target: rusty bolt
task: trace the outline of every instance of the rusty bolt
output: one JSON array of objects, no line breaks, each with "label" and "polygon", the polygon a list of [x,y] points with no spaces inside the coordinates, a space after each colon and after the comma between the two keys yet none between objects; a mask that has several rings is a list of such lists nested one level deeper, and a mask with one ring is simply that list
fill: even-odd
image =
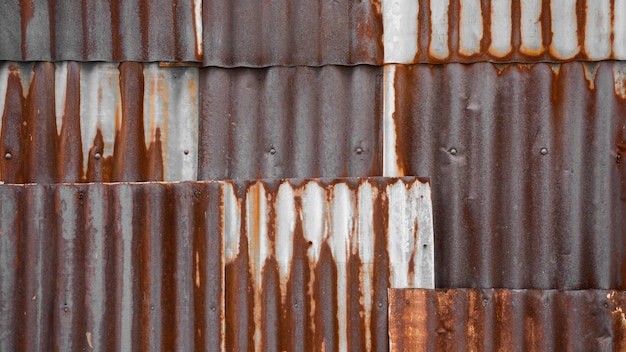
[{"label": "rusty bolt", "polygon": [[383,305],[383,303],[382,302],[378,302],[377,306],[378,304],[378,307],[382,307]]},{"label": "rusty bolt", "polygon": [[621,155],[622,154],[618,153],[616,159],[616,163],[619,164],[621,163]]},{"label": "rusty bolt", "polygon": [[6,157],[4,158],[8,160],[12,159],[12,154],[9,152],[7,152],[4,157]]},{"label": "rusty bolt", "polygon": [[547,148],[541,148],[540,153],[542,155],[547,155],[548,153],[548,152]]},{"label": "rusty bolt", "polygon": [[187,149],[186,149],[182,152],[186,155],[190,154],[189,153],[189,150]]},{"label": "rusty bolt", "polygon": [[81,191],[78,196],[79,200],[83,200],[84,199],[84,195]]},{"label": "rusty bolt", "polygon": [[276,149],[273,147],[271,147],[271,149],[269,151],[270,154],[272,155],[276,154]]},{"label": "rusty bolt", "polygon": [[195,190],[194,192],[194,196],[197,197],[198,197],[202,194],[201,193],[199,190]]},{"label": "rusty bolt", "polygon": [[211,307],[211,311],[214,311],[215,313],[216,309],[215,307]]},{"label": "rusty bolt", "polygon": [[94,159],[99,160],[101,158],[101,154],[99,153],[95,153],[94,155]]},{"label": "rusty bolt", "polygon": [[452,155],[456,155],[457,153],[457,149],[455,148],[451,148],[449,151],[450,154]]}]

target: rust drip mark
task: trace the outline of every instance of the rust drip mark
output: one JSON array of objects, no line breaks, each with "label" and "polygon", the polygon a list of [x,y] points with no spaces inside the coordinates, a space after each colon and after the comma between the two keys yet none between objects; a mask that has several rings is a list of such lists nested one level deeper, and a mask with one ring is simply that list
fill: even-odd
[{"label": "rust drip mark", "polygon": [[109,8],[111,16],[111,31],[112,37],[111,41],[112,51],[112,61],[121,61],[123,58],[123,46],[121,33],[120,6],[122,0],[110,0],[109,4]]},{"label": "rust drip mark", "polygon": [[11,65],[7,82],[7,86],[4,109],[2,112],[1,139],[1,151],[0,156],[4,156],[0,161],[0,180],[9,183],[20,183],[24,182],[22,166],[22,153],[24,141],[23,135],[25,131],[22,121],[22,116],[25,106],[25,101],[22,90],[19,74],[15,67]]},{"label": "rust drip mark", "polygon": [[597,73],[599,65],[599,63],[597,62],[582,62],[583,70],[586,81],[587,80],[589,87],[590,91],[595,89],[595,80]]},{"label": "rust drip mark", "polygon": [[24,60],[28,59],[28,27],[31,20],[34,16],[34,5],[32,0],[20,0],[21,29],[21,43],[22,59]]},{"label": "rust drip mark", "polygon": [[59,157],[58,172],[63,182],[79,182],[83,180],[83,159],[82,142],[80,118],[80,65],[75,62],[67,62],[66,92],[60,134],[58,138],[59,152]]},{"label": "rust drip mark", "polygon": [[100,129],[97,128],[92,147],[89,149],[86,176],[86,181],[91,182],[112,182],[113,156],[104,157],[104,142],[103,135]]},{"label": "rust drip mark", "polygon": [[626,64],[622,62],[615,62],[613,64],[614,86],[614,90],[616,95],[622,99],[626,99]]},{"label": "rust drip mark", "polygon": [[50,56],[52,60],[56,60],[56,0],[48,0],[48,14],[49,18],[48,19],[50,44]]}]

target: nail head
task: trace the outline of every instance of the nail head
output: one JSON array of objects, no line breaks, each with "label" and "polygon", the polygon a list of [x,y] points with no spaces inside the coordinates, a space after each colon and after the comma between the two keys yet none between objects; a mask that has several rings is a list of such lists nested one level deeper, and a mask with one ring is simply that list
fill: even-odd
[{"label": "nail head", "polygon": [[548,153],[548,152],[547,148],[541,148],[540,152],[542,156],[543,155],[547,155]]},{"label": "nail head", "polygon": [[101,158],[101,154],[99,153],[95,153],[94,156],[95,159],[98,160]]},{"label": "nail head", "polygon": [[449,151],[451,155],[456,155],[457,153],[457,149],[455,148],[451,148]]},{"label": "nail head", "polygon": [[186,149],[182,152],[186,155],[190,154],[189,153],[189,150]]},{"label": "nail head", "polygon": [[271,156],[272,155],[276,154],[276,149],[272,147],[269,152],[270,152]]},{"label": "nail head", "polygon": [[5,159],[8,159],[6,160],[12,159],[12,154],[8,152],[5,154]]}]

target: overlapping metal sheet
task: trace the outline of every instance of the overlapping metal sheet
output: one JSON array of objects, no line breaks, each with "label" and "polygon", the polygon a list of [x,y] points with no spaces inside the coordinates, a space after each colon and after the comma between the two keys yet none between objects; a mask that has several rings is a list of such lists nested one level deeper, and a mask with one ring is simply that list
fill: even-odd
[{"label": "overlapping metal sheet", "polygon": [[237,66],[254,67],[296,65],[314,66],[331,64],[344,65],[367,64],[383,64],[382,25],[381,5],[379,0],[354,0],[332,1],[314,0],[276,1],[266,2],[254,0],[208,0],[203,2],[204,65],[230,67]]},{"label": "overlapping metal sheet", "polygon": [[385,63],[434,63],[490,61],[499,62],[540,62],[545,61],[560,62],[578,60],[595,61],[613,59],[626,60],[626,0],[383,0]]},{"label": "overlapping metal sheet", "polygon": [[99,181],[197,180],[198,123],[198,69],[193,67],[161,68],[158,64],[126,63],[87,63],[65,62],[16,63],[0,62],[0,83],[1,139],[0,180],[9,183],[37,183]]},{"label": "overlapping metal sheet", "polygon": [[200,71],[200,118],[198,179],[239,179],[305,177],[373,176],[382,175],[381,117],[382,113],[382,68],[361,65],[353,67],[331,66],[318,67],[273,67],[265,69],[253,69],[241,68],[233,69],[205,68]]},{"label": "overlapping metal sheet", "polygon": [[338,179],[159,183],[114,183],[31,185],[0,185],[0,350],[149,350],[162,349],[171,350],[332,349],[385,350],[387,345],[387,288],[392,287],[434,287],[432,220],[429,181],[413,178]]},{"label": "overlapping metal sheet", "polygon": [[439,290],[400,289],[389,291],[390,341],[391,351],[585,351],[623,351],[626,347],[626,294],[622,291],[604,291],[600,290],[578,291],[485,289],[481,290],[461,289]]},{"label": "overlapping metal sheet", "polygon": [[385,175],[428,175],[432,177],[436,248],[435,252],[437,287],[575,289],[626,289],[626,172],[624,160],[626,149],[626,65],[622,62],[583,63],[518,65],[496,65],[491,63],[399,66],[387,66],[385,74]]},{"label": "overlapping metal sheet", "polygon": [[83,61],[189,61],[202,62],[202,0],[140,0],[76,1],[64,0],[56,1],[6,0],[0,4],[0,60],[21,61],[58,61],[62,60]]}]

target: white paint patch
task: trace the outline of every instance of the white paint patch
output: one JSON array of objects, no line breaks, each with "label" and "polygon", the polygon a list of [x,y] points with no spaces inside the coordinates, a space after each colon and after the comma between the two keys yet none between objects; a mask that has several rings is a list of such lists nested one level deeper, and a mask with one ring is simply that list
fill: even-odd
[{"label": "white paint patch", "polygon": [[202,6],[203,0],[193,0],[194,14],[194,24],[196,44],[196,55],[201,58],[203,54],[203,35]]},{"label": "white paint patch", "polygon": [[395,177],[400,175],[399,169],[397,164],[396,143],[396,133],[394,117],[395,109],[395,86],[394,86],[396,66],[394,65],[386,65],[384,68],[384,84],[383,115],[383,137],[384,141],[383,154],[383,175],[389,177]]},{"label": "white paint patch", "polygon": [[164,181],[184,181],[197,179],[198,114],[198,69],[190,67],[162,68],[155,63],[145,64],[144,73],[145,80],[144,89],[144,120],[145,141],[147,149],[156,139],[159,128],[162,147],[162,155],[164,162]]},{"label": "white paint patch", "polygon": [[491,43],[489,49],[489,53],[494,56],[503,57],[509,54],[512,50],[512,27],[511,0],[500,0],[491,2]]},{"label": "white paint patch", "polygon": [[619,62],[613,62],[614,85],[615,94],[621,98],[626,100],[626,62],[621,61]]},{"label": "white paint patch", "polygon": [[222,188],[223,209],[222,212],[223,215],[222,224],[224,243],[224,247],[225,263],[227,264],[235,260],[239,254],[240,248],[241,209],[234,191],[232,184],[228,182],[224,182]]},{"label": "white paint patch", "polygon": [[302,216],[304,237],[310,244],[307,253],[310,263],[314,264],[318,261],[323,240],[324,233],[328,232],[325,228],[327,225],[324,214],[325,204],[325,194],[323,189],[315,182],[308,182],[305,186],[302,196]]},{"label": "white paint patch", "polygon": [[520,52],[526,55],[533,56],[537,56],[543,53],[544,51],[542,36],[542,26],[541,22],[542,0],[526,0],[521,2],[521,41]]},{"label": "white paint patch", "polygon": [[337,268],[337,300],[338,310],[337,314],[338,322],[339,351],[347,351],[347,266],[347,262],[349,258],[350,240],[350,235],[354,230],[354,205],[353,194],[346,184],[336,184],[332,189],[332,231],[329,241],[330,246]]},{"label": "white paint patch", "polygon": [[418,31],[418,25],[417,20],[419,13],[419,5],[418,1],[412,0],[382,0],[383,18],[383,23],[384,63],[412,63],[419,50],[417,29]]},{"label": "white paint patch", "polygon": [[391,288],[434,288],[434,257],[432,253],[433,233],[430,188],[427,184],[423,186],[417,181],[408,188],[400,179],[392,185],[387,186],[387,192],[389,208],[388,227],[388,250],[391,267]]},{"label": "white paint patch", "polygon": [[57,62],[54,64],[55,68],[55,109],[56,121],[57,135],[61,135],[62,121],[65,112],[67,87],[68,73],[67,62]]},{"label": "white paint patch", "polygon": [[611,46],[610,42],[611,32],[611,27],[610,0],[586,0],[586,12],[585,37],[584,42],[585,50],[590,59],[595,60],[600,60],[609,58],[611,54]]},{"label": "white paint patch", "polygon": [[459,48],[459,52],[461,55],[470,56],[476,54],[480,54],[481,48],[480,42],[483,36],[483,20],[480,0],[460,0],[460,25]]},{"label": "white paint patch", "polygon": [[[360,303],[364,310],[364,323],[366,327],[369,327],[371,323],[371,312],[373,301],[373,289],[372,284],[373,280],[374,260],[374,227],[373,223],[374,215],[374,205],[378,197],[377,191],[368,181],[359,186],[357,197],[358,210],[358,220],[355,238],[353,246],[358,246],[358,251],[362,266],[360,272]],[[366,351],[371,351],[371,329],[365,328]]]},{"label": "white paint patch", "polygon": [[614,0],[613,25],[612,24],[613,30],[614,40],[613,44],[614,58],[620,60],[626,60],[626,0]]},{"label": "white paint patch", "polygon": [[551,27],[553,36],[550,48],[551,54],[558,59],[568,59],[573,57],[579,52],[580,48],[578,41],[578,34],[576,8],[576,0],[552,0],[550,4],[551,10]]},{"label": "white paint patch", "polygon": [[429,47],[429,54],[433,57],[439,59],[446,59],[449,55],[448,25],[449,20],[448,9],[450,0],[430,0],[431,20],[431,27],[432,31],[431,36],[431,41]]},{"label": "white paint patch", "polygon": [[279,187],[277,199],[275,204],[276,224],[275,251],[275,256],[279,267],[281,295],[284,299],[287,295],[287,285],[290,275],[290,271],[293,254],[294,233],[296,221],[295,202],[295,196],[294,191],[289,182],[284,181]]},{"label": "white paint patch", "polygon": [[93,147],[97,129],[102,132],[104,144],[103,156],[109,156],[113,154],[115,137],[117,128],[116,124],[121,122],[122,109],[118,65],[111,63],[82,63],[81,67],[80,84],[80,102],[81,130],[83,154],[83,171],[86,172],[90,147]]},{"label": "white paint patch", "polygon": [[8,79],[10,72],[10,64],[6,62],[0,62],[0,132],[2,129],[2,125],[7,96],[8,83]]}]

